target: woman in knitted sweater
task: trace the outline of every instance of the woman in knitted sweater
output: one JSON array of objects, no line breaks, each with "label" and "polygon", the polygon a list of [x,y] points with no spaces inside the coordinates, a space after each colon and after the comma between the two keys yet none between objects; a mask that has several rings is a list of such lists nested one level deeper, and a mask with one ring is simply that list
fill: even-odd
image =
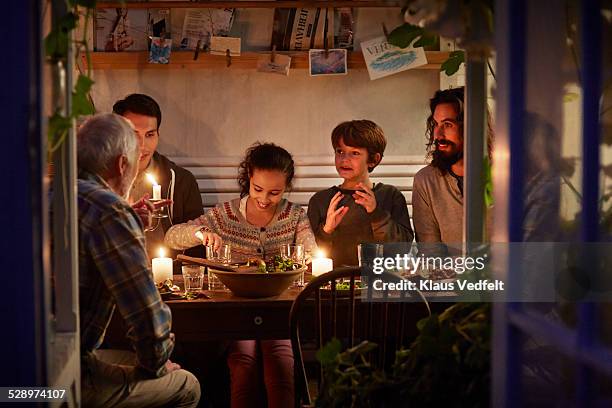
[{"label": "woman in knitted sweater", "polygon": [[[267,259],[280,253],[281,244],[303,244],[306,252],[314,250],[316,246],[314,236],[305,212],[301,207],[282,198],[284,192],[290,187],[294,174],[294,163],[292,157],[285,149],[270,143],[256,144],[247,150],[246,155],[240,166],[238,182],[241,188],[241,197],[218,205],[198,218],[183,224],[176,225],[169,229],[165,237],[166,244],[174,249],[182,250],[204,243],[195,234],[199,231],[203,232],[205,243],[218,245],[217,234],[225,244],[231,244],[232,262],[239,262],[255,257]],[[231,408],[257,406],[258,386],[257,376],[259,372],[257,353],[262,352],[264,379],[269,407],[283,407],[292,406],[294,402],[293,359],[290,340],[261,340],[232,341],[229,348],[228,361],[231,378]]]}]

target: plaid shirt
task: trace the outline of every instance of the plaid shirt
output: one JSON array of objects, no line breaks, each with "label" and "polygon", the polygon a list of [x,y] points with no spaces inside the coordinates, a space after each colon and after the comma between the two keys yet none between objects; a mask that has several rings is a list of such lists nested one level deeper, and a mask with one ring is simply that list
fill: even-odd
[{"label": "plaid shirt", "polygon": [[145,250],[145,240],[141,220],[128,203],[113,192],[105,181],[98,176],[83,172],[79,174],[78,185],[79,249],[79,289],[81,348],[82,356],[99,347],[116,306],[129,327],[128,335],[135,349],[139,367],[152,375],[161,376],[165,374],[165,363],[173,350],[174,340],[171,329],[171,314],[167,305],[163,303],[153,281]]}]

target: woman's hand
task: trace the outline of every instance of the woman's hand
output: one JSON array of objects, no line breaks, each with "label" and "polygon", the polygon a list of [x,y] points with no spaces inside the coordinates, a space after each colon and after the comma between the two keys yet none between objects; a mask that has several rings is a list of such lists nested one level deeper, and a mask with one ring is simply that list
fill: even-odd
[{"label": "woman's hand", "polygon": [[373,191],[367,186],[363,183],[358,183],[356,187],[361,187],[364,191],[357,190],[353,195],[356,204],[360,205],[365,208],[366,212],[369,214],[373,212],[376,209],[377,205],[376,199]]},{"label": "woman's hand", "polygon": [[218,250],[222,244],[222,238],[215,233],[204,230],[200,230],[195,233],[196,238],[200,240],[204,246],[213,246],[214,250]]},{"label": "woman's hand", "polygon": [[343,192],[338,191],[332,198],[328,207],[325,224],[324,223],[323,229],[327,234],[331,234],[337,227],[345,216],[349,209],[347,206],[341,206],[340,208],[336,208],[343,197]]}]

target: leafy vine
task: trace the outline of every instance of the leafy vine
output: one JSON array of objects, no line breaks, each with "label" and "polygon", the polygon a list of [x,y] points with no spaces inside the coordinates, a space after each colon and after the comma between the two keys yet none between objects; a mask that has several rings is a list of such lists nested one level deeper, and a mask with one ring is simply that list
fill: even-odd
[{"label": "leafy vine", "polygon": [[[66,6],[69,12],[54,21],[53,25],[44,42],[46,55],[50,63],[59,65],[61,70],[68,66],[68,60],[72,46],[74,46],[74,59],[78,68],[80,66],[79,62],[82,55],[86,57],[86,73],[79,69],[79,74],[72,89],[72,101],[69,113],[65,112],[62,106],[57,107],[49,119],[48,126],[48,133],[49,153],[55,152],[63,143],[75,120],[81,116],[95,113],[95,108],[89,93],[94,82],[91,77],[91,63],[89,46],[87,40],[88,25],[92,19],[96,4],[96,0],[65,0]],[[84,10],[82,37],[77,40],[73,39],[73,33],[79,24],[79,10]]]}]

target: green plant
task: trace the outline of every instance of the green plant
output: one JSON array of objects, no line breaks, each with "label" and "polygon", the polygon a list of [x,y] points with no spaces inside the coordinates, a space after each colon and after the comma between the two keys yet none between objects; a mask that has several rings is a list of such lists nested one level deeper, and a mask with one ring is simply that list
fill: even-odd
[{"label": "green plant", "polygon": [[[493,30],[493,2],[488,0],[476,0],[442,1],[435,2],[414,0],[406,0],[402,12],[406,22],[392,31],[387,37],[390,44],[403,48],[407,47],[411,44],[415,47],[435,46],[438,41],[438,36],[444,36],[458,40],[460,44],[471,52],[487,56],[490,54]],[[451,52],[446,61],[442,63],[440,70],[450,76],[456,73],[465,61],[465,53],[462,49]],[[487,57],[487,65],[494,78],[495,74]]]},{"label": "green plant", "polygon": [[[96,5],[96,0],[65,0],[67,9],[72,10],[58,18],[56,18],[50,31],[45,39],[45,51],[49,62],[62,70],[69,66],[68,62],[71,46],[75,48],[74,60],[78,62],[83,52],[87,61],[87,72],[79,74],[72,90],[71,110],[67,113],[61,106],[56,108],[49,119],[48,128],[48,134],[49,152],[52,153],[60,147],[76,119],[83,115],[89,115],[95,113],[95,109],[90,97],[89,93],[94,82],[91,78],[91,67],[90,54],[86,37],[89,23],[92,18]],[[84,25],[81,40],[74,40],[73,32],[79,25],[79,6],[84,10]]]},{"label": "green plant", "polygon": [[491,303],[458,303],[448,308],[441,314],[422,319],[417,325],[420,333],[408,350],[397,350],[394,365],[387,371],[373,368],[367,357],[378,345],[367,341],[341,352],[341,343],[336,339],[325,345],[317,354],[324,373],[322,391],[316,401],[316,407],[396,407],[400,406],[423,407],[443,406],[462,407],[489,406],[491,335]]}]

